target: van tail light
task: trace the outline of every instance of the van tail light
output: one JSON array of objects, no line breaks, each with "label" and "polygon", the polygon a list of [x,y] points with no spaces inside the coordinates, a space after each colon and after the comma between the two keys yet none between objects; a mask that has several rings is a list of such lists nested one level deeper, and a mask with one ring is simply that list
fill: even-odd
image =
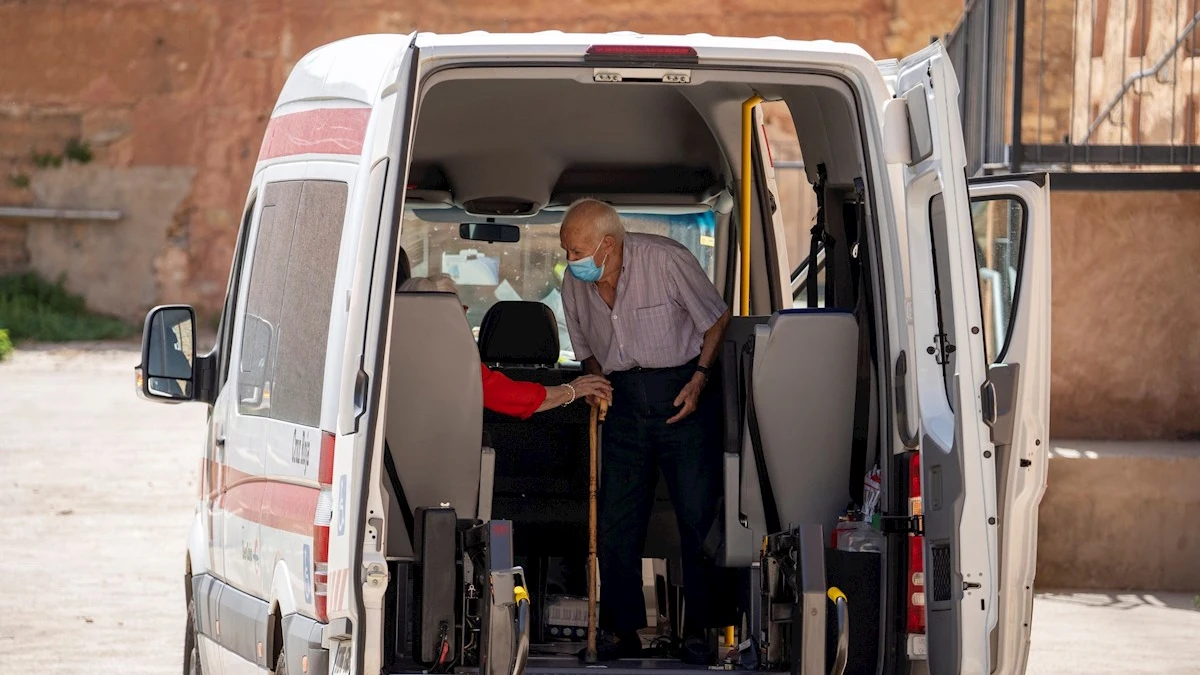
[{"label": "van tail light", "polygon": [[[926,630],[926,604],[923,561],[923,552],[924,544],[922,535],[909,534],[908,539],[908,554],[907,617],[906,628],[908,634],[924,634]],[[914,452],[909,455],[909,516],[922,516],[920,452]]]},{"label": "van tail light", "polygon": [[694,48],[686,46],[625,45],[592,45],[587,50],[584,58],[585,62],[601,61],[610,63],[615,62],[638,63],[671,63],[694,64],[698,63],[698,55]]},{"label": "van tail light", "polygon": [[333,500],[332,485],[335,439],[335,435],[329,432],[322,432],[318,474],[320,490],[313,522],[313,592],[315,613],[319,621],[327,622],[329,538],[333,514]]}]

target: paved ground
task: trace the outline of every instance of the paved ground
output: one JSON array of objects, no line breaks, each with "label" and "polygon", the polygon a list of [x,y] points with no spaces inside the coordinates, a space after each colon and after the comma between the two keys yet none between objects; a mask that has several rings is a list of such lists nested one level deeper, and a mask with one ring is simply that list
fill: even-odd
[{"label": "paved ground", "polygon": [[[138,356],[129,346],[95,345],[60,349],[24,350],[0,367],[0,674],[37,672],[42,675],[178,673],[184,617],[182,582],[184,542],[192,513],[199,447],[203,437],[204,409],[198,405],[154,405],[134,396],[132,370]],[[1161,675],[1200,673],[1200,614],[1191,595],[1042,593],[1035,604],[1030,675],[1143,673]]]}]

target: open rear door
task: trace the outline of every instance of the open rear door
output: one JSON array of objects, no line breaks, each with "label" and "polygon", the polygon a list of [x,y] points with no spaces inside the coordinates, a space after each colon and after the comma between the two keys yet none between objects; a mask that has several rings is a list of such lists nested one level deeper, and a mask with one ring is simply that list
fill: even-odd
[{"label": "open rear door", "polygon": [[1046,174],[980,177],[970,180],[972,227],[976,248],[985,345],[989,366],[983,397],[984,420],[990,427],[996,462],[999,553],[999,621],[992,637],[992,673],[1024,673],[1029,650],[1037,538],[1038,507],[1046,486],[1048,463],[1050,321],[1050,202]]},{"label": "open rear door", "polygon": [[910,153],[903,169],[911,267],[913,329],[917,347],[915,360],[920,416],[920,452],[924,548],[924,579],[928,665],[932,675],[990,672],[990,636],[997,619],[997,529],[995,464],[988,429],[982,420],[981,394],[987,375],[987,361],[982,331],[978,276],[965,171],[965,153],[957,99],[957,81],[943,46],[936,43],[901,61],[895,90],[907,109]]}]

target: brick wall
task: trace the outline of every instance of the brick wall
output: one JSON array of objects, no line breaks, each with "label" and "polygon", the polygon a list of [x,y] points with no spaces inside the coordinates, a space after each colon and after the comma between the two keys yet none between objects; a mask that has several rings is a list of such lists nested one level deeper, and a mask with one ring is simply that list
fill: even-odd
[{"label": "brick wall", "polygon": [[901,55],[948,29],[959,13],[962,0],[756,0],[698,3],[682,0],[651,3],[622,0],[530,0],[520,1],[447,0],[396,4],[374,0],[327,4],[280,0],[216,1],[185,3],[150,0],[61,1],[0,3],[0,63],[26,65],[0,69],[0,177],[0,204],[31,204],[33,190],[17,186],[44,173],[33,157],[61,156],[70,138],[87,141],[97,164],[108,167],[193,167],[196,175],[187,195],[172,215],[159,254],[125,273],[151,276],[161,298],[193,303],[212,312],[221,301],[239,215],[266,119],[291,66],[311,48],[350,35],[371,32],[406,32],[417,28],[441,32],[470,30],[523,31],[550,29],[577,31],[705,32],[748,36],[778,35],[791,38],[827,38],[860,43],[879,57]]}]

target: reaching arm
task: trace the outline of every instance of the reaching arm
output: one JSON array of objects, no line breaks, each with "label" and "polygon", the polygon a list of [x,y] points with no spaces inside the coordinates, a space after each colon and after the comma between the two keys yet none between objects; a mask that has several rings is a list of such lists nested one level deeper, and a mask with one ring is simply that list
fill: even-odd
[{"label": "reaching arm", "polygon": [[[674,401],[674,405],[680,408],[679,412],[667,420],[667,424],[672,424],[687,417],[695,411],[697,407],[700,393],[709,379],[703,372],[697,371],[680,392]],[[726,309],[704,334],[699,362],[700,367],[711,367],[715,360],[718,348],[730,319],[730,312]]]},{"label": "reaching arm", "polygon": [[727,309],[708,330],[704,333],[701,351],[699,358],[699,365],[706,367],[711,367],[716,359],[717,352],[727,327],[730,321],[731,312]]},{"label": "reaching arm", "polygon": [[611,402],[611,384],[600,375],[588,374],[577,378],[569,384],[546,387],[546,397],[542,404],[537,408],[536,412],[541,412],[548,409],[564,405],[579,399],[587,398],[590,402],[593,399],[603,399]]}]

